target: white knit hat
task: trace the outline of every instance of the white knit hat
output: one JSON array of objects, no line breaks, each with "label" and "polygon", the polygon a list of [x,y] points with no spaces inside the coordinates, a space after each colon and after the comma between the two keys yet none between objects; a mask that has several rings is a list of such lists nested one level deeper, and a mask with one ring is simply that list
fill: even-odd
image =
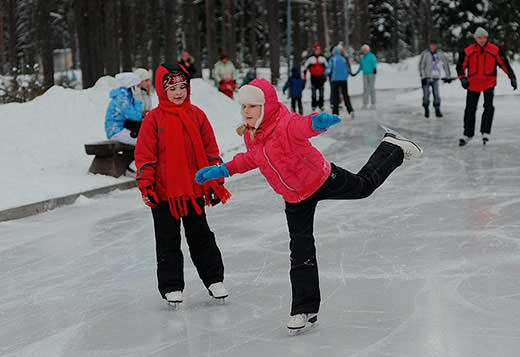
[{"label": "white knit hat", "polygon": [[370,48],[368,44],[364,44],[363,46],[362,44],[361,51],[365,49],[368,51],[370,51]]},{"label": "white knit hat", "polygon": [[239,89],[238,94],[238,101],[240,105],[244,104],[261,105],[262,109],[260,119],[255,123],[255,128],[259,127],[263,119],[264,111],[265,98],[264,93],[261,89],[255,86],[249,85],[244,85]]},{"label": "white knit hat", "polygon": [[116,79],[120,87],[124,87],[129,88],[138,85],[141,81],[138,76],[135,73],[131,72],[122,72],[124,73],[119,73],[115,75],[115,79]]},{"label": "white knit hat", "polygon": [[138,74],[139,79],[142,81],[146,80],[151,79],[151,75],[150,75],[149,71],[143,68],[139,68],[134,71],[134,72],[137,76]]},{"label": "white knit hat", "polygon": [[259,88],[255,86],[249,85],[244,85],[239,89],[238,94],[238,100],[239,104],[244,104],[265,105],[265,97],[263,91]]},{"label": "white knit hat", "polygon": [[474,34],[474,38],[481,37],[488,37],[488,33],[484,28],[480,27],[478,27],[475,32]]}]

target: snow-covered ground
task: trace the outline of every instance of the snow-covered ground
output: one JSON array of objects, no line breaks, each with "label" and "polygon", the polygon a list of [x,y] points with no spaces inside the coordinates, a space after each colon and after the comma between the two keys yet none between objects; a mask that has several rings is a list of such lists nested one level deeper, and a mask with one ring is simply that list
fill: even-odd
[{"label": "snow-covered ground", "polygon": [[[520,188],[518,97],[498,95],[491,143],[484,148],[478,137],[462,149],[456,143],[461,132],[464,101],[448,94],[442,86],[444,119],[423,119],[419,100],[395,100],[404,90],[379,91],[378,110],[358,110],[355,120],[337,124],[325,136],[331,144],[323,153],[331,161],[353,171],[359,170],[379,141],[383,132],[377,125],[382,122],[417,140],[425,148],[423,159],[404,163],[373,196],[363,200],[321,202],[317,211],[315,228],[322,294],[319,326],[300,336],[288,337],[285,327],[290,305],[288,237],[282,199],[273,193],[259,173],[239,177],[227,184],[234,197],[226,205],[210,208],[207,215],[222,252],[226,269],[226,285],[231,294],[226,306],[212,303],[198,278],[184,243],[186,284],[185,301],[179,311],[172,311],[161,299],[156,290],[153,227],[150,211],[143,205],[136,190],[117,192],[94,199],[80,199],[76,204],[22,220],[0,223],[0,354],[7,356],[320,356],[486,356],[517,357],[520,350]],[[352,99],[355,109],[362,107],[359,96]]]}]

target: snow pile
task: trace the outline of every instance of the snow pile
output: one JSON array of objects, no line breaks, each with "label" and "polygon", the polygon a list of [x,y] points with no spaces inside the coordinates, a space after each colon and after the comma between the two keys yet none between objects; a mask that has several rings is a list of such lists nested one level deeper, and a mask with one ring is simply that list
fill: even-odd
[{"label": "snow pile", "polygon": [[[41,96],[30,102],[21,104],[16,103],[0,105],[0,124],[2,128],[0,144],[0,151],[2,166],[0,173],[0,210],[79,192],[134,179],[129,177],[114,178],[86,173],[93,158],[85,153],[83,144],[105,140],[104,123],[105,112],[109,101],[108,92],[116,86],[115,78],[107,76],[99,79],[94,87],[84,90],[75,90],[54,86]],[[240,120],[239,106],[207,83],[197,79],[192,81],[192,102],[205,111],[215,130],[220,148],[226,158],[230,157],[230,151],[235,152],[241,144],[241,138],[235,134],[236,123]]]}]

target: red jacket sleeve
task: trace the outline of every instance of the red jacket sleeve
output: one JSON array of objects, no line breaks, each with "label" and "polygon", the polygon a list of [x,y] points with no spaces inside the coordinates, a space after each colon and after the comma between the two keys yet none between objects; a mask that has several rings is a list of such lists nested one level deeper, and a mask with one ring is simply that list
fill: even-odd
[{"label": "red jacket sleeve", "polygon": [[248,171],[252,170],[258,167],[258,166],[255,162],[251,156],[250,152],[243,153],[239,153],[235,155],[231,161],[224,163],[229,172],[230,176],[231,176],[237,173],[244,173]]},{"label": "red jacket sleeve", "polygon": [[325,131],[318,131],[312,128],[311,116],[318,114],[316,112],[306,116],[302,116],[296,113],[292,113],[287,126],[290,135],[296,139],[301,140],[306,140],[310,138],[319,135]]},{"label": "red jacket sleeve", "polygon": [[140,190],[146,187],[155,185],[155,172],[158,158],[157,129],[156,119],[153,111],[144,118],[140,128],[136,146],[134,153],[136,167],[137,169],[137,178]]}]

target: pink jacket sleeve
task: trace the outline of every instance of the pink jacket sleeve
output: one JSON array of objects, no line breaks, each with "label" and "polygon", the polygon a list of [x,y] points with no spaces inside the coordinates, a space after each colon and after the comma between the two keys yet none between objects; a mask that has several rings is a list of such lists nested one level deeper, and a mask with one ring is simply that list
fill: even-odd
[{"label": "pink jacket sleeve", "polygon": [[323,131],[318,131],[312,128],[311,120],[311,116],[318,114],[316,112],[306,116],[302,116],[295,113],[292,113],[288,123],[288,128],[290,135],[297,139],[301,140],[305,140],[323,133]]},{"label": "pink jacket sleeve", "polygon": [[258,166],[255,162],[251,156],[250,152],[243,153],[239,153],[235,155],[231,161],[224,163],[229,172],[230,176],[231,176],[237,173],[244,173],[248,171],[252,170],[258,167]]}]

